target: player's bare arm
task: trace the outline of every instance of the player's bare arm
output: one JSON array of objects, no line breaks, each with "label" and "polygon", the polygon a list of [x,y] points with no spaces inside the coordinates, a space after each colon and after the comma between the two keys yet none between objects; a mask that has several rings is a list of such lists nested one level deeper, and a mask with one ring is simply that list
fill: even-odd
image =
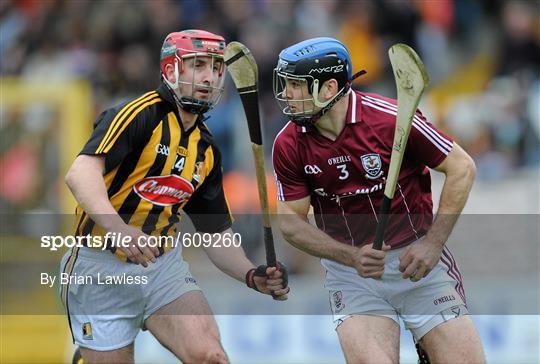
[{"label": "player's bare arm", "polygon": [[118,232],[125,236],[131,236],[131,241],[132,245],[128,247],[119,247],[131,261],[141,264],[146,267],[148,265],[147,261],[155,262],[155,257],[159,255],[158,247],[140,246],[136,245],[139,237],[146,235],[136,228],[125,224],[112,205],[109,200],[106,187],[103,178],[103,174],[105,163],[105,156],[80,155],[75,160],[65,176],[65,181],[73,194],[80,205],[97,224],[107,231]]},{"label": "player's bare arm", "polygon": [[289,243],[297,248],[317,257],[329,259],[348,266],[354,267],[363,278],[381,278],[384,272],[384,262],[386,251],[391,248],[385,244],[383,250],[379,251],[372,248],[372,245],[367,244],[359,248],[343,244],[337,241],[316,227],[310,224],[307,219],[310,203],[310,197],[305,198],[293,201],[278,201],[277,206],[280,228],[285,238]]},{"label": "player's bare arm", "polygon": [[[227,247],[216,244],[212,244],[204,248],[206,253],[211,261],[222,271],[231,277],[244,283],[246,279],[246,273],[256,268],[246,256],[242,247],[231,246]],[[275,267],[265,267],[265,276],[254,275],[252,278],[255,285],[256,290],[264,294],[272,294],[279,300],[286,300],[290,289],[284,281],[283,272]],[[220,233],[222,242],[224,237],[228,235],[229,237],[233,235],[233,230],[229,228]],[[220,239],[216,234],[215,239]]]},{"label": "player's bare arm", "polygon": [[409,246],[400,257],[400,270],[403,274],[403,278],[417,281],[426,276],[437,263],[447,240],[466,202],[474,181],[476,173],[474,161],[458,144],[454,143],[452,150],[440,165],[434,169],[445,174],[445,180],[440,198],[439,207],[432,226],[427,233],[425,239]]}]

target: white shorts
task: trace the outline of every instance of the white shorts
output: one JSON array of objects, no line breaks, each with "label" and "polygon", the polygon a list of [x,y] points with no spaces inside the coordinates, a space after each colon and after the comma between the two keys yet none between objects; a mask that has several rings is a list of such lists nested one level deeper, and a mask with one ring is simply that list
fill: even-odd
[{"label": "white shorts", "polygon": [[101,351],[116,350],[132,343],[148,317],[162,307],[189,291],[200,290],[190,272],[188,263],[183,260],[180,248],[175,248],[157,259],[156,263],[149,263],[147,269],[140,265],[122,262],[110,252],[85,247],[71,249],[63,256],[60,267],[61,271],[59,279],[64,278],[59,284],[61,297],[67,312],[74,343],[86,348]]},{"label": "white shorts", "polygon": [[449,250],[445,247],[439,263],[426,277],[416,283],[402,278],[402,274],[399,270],[399,256],[406,247],[389,251],[386,257],[385,270],[382,279],[362,278],[355,269],[326,259],[320,260],[326,269],[326,279],[325,286],[329,291],[330,306],[333,314],[334,323],[336,328],[345,320],[354,315],[374,315],[387,317],[392,319],[399,324],[399,317],[403,320],[406,328],[412,332],[415,342],[419,340],[433,328],[446,321],[468,313],[466,305],[466,299],[460,272]]}]

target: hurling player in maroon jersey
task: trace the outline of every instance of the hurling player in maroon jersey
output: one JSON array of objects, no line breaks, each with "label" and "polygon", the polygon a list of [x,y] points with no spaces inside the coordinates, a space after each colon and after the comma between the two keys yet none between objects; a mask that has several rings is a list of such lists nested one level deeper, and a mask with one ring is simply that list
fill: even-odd
[{"label": "hurling player in maroon jersey", "polygon": [[[406,328],[410,330],[417,345],[421,345],[433,362],[464,363],[482,363],[484,358],[480,339],[468,314],[461,275],[451,254],[445,244],[459,215],[465,204],[475,176],[475,165],[469,155],[448,136],[439,131],[418,111],[414,118],[391,210],[391,215],[382,252],[372,248],[392,147],[395,126],[396,100],[378,95],[353,91],[349,83],[360,74],[352,75],[350,57],[344,45],[333,38],[314,38],[291,46],[281,52],[274,73],[274,94],[283,111],[290,119],[274,140],[273,161],[278,190],[278,209],[282,234],[293,246],[320,258],[326,270],[326,283],[335,325],[347,362],[354,363],[397,363],[399,359],[399,319],[403,320]],[[444,173],[446,177],[437,214],[433,218],[430,173],[429,168]],[[308,223],[307,216],[311,204],[317,227]]]}]

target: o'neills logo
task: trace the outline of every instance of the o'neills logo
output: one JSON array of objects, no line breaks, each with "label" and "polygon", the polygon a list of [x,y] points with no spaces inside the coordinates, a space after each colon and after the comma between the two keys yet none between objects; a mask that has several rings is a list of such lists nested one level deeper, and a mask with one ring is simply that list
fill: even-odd
[{"label": "o'neills logo", "polygon": [[194,191],[193,185],[185,179],[176,175],[170,175],[166,176],[161,176],[144,178],[136,183],[133,187],[134,191],[142,198],[156,205],[167,206],[182,203],[190,199],[191,196]]}]

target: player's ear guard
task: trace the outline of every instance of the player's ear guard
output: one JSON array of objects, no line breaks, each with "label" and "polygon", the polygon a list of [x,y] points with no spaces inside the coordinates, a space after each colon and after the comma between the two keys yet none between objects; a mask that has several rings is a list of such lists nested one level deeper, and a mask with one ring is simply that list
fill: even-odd
[{"label": "player's ear guard", "polygon": [[[246,274],[245,280],[248,287],[253,289],[259,292],[259,291],[254,281],[254,276],[261,277],[267,277],[266,273],[267,265],[260,265],[256,268],[251,268]],[[282,275],[281,279],[283,280],[282,284],[282,288],[288,287],[288,272],[284,264],[280,262],[276,262],[276,266],[277,270],[282,272]]]}]

